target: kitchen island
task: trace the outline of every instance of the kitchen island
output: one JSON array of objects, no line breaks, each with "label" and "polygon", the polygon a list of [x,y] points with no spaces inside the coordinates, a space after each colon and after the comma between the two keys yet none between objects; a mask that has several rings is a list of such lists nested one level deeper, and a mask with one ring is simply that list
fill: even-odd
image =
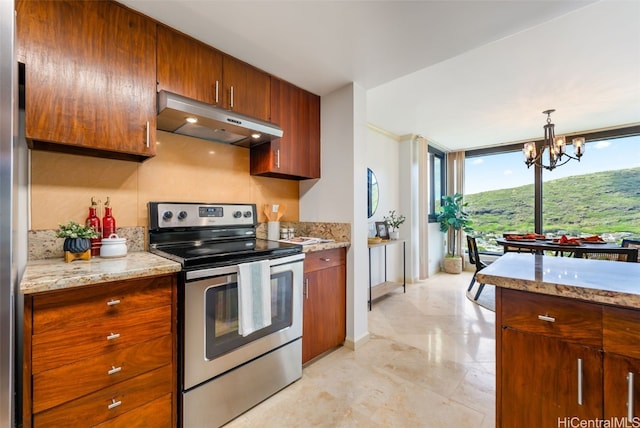
[{"label": "kitchen island", "polygon": [[640,264],[510,253],[503,256],[477,274],[478,281],[496,286],[496,427],[544,426],[601,426],[605,423],[640,423],[640,334]]}]

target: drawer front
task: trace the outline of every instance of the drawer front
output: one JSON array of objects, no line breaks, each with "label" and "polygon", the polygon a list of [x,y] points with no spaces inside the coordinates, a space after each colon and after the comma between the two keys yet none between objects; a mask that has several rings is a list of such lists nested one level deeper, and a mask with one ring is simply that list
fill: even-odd
[{"label": "drawer front", "polygon": [[75,290],[68,290],[47,294],[33,296],[33,334],[39,334],[51,330],[63,328],[68,328],[101,318],[109,319],[150,308],[172,304],[172,284],[175,276],[164,276],[153,278],[146,278],[93,286]]},{"label": "drawer front", "polygon": [[171,364],[128,380],[40,413],[34,414],[34,427],[91,427],[115,418],[172,392],[173,372]]},{"label": "drawer front", "polygon": [[172,394],[167,394],[151,402],[123,414],[98,425],[95,428],[170,428],[173,426],[172,421]]},{"label": "drawer front", "polygon": [[605,352],[610,352],[620,354],[629,357],[640,359],[640,311],[636,310],[608,307],[604,307],[603,312],[603,345]]},{"label": "drawer front", "polygon": [[66,329],[57,330],[32,336],[32,373],[35,374],[77,361],[115,351],[149,340],[172,333],[171,306],[163,306],[143,311],[132,313],[112,319],[98,319],[92,322]]},{"label": "drawer front", "polygon": [[570,342],[576,342],[586,345],[602,347],[602,308],[598,305],[580,302],[574,300],[558,297],[507,289],[502,289],[502,327],[509,327],[519,330],[561,339]]},{"label": "drawer front", "polygon": [[338,248],[334,249],[308,253],[305,254],[304,267],[304,272],[311,272],[322,269],[346,264],[346,252],[344,248]]},{"label": "drawer front", "polygon": [[96,357],[83,360],[40,373],[33,376],[33,412],[37,413],[131,378],[165,365],[172,363],[172,335],[166,336]]}]

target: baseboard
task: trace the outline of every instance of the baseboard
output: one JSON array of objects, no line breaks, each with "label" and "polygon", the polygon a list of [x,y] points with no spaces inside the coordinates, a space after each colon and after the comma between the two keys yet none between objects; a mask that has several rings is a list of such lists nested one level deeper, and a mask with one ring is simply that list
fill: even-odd
[{"label": "baseboard", "polygon": [[366,343],[369,341],[370,336],[369,332],[367,332],[357,340],[355,341],[349,338],[345,339],[343,346],[349,349],[354,351],[361,347]]}]

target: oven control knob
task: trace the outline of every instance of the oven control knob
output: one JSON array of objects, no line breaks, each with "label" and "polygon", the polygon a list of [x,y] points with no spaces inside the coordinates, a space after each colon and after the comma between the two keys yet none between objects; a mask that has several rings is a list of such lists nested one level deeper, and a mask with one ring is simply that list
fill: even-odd
[{"label": "oven control knob", "polygon": [[247,218],[253,217],[252,216],[252,211],[245,211],[244,213],[244,217]]},{"label": "oven control knob", "polygon": [[169,221],[173,217],[173,213],[170,211],[165,211],[162,216],[162,219],[165,221]]},{"label": "oven control knob", "polygon": [[187,218],[187,214],[188,215],[186,211],[180,211],[178,215],[178,220],[185,220],[183,219]]},{"label": "oven control knob", "polygon": [[233,212],[233,214],[234,219],[235,218],[239,218],[243,216],[242,215],[241,211],[237,211]]}]

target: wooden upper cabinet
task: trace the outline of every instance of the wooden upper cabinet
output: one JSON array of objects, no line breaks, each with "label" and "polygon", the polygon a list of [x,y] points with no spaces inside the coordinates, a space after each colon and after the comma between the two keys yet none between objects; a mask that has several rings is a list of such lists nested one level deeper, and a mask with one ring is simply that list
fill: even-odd
[{"label": "wooden upper cabinet", "polygon": [[256,68],[227,55],[223,55],[223,62],[224,108],[267,121],[270,119],[270,82],[271,78],[269,74],[263,72]]},{"label": "wooden upper cabinet", "polygon": [[251,174],[272,177],[302,179],[320,178],[320,97],[299,88],[285,81],[271,77],[271,121],[282,127],[284,132],[283,137],[251,149]]},{"label": "wooden upper cabinet", "polygon": [[17,14],[17,58],[25,63],[25,131],[28,147],[129,160],[142,160],[155,155],[156,112],[156,24],[148,18],[110,1],[54,1],[18,0],[16,4]]},{"label": "wooden upper cabinet", "polygon": [[222,106],[223,93],[222,82],[222,53],[207,45],[163,25],[158,25],[157,38],[157,71],[158,91],[164,90],[182,95],[205,103]]}]

